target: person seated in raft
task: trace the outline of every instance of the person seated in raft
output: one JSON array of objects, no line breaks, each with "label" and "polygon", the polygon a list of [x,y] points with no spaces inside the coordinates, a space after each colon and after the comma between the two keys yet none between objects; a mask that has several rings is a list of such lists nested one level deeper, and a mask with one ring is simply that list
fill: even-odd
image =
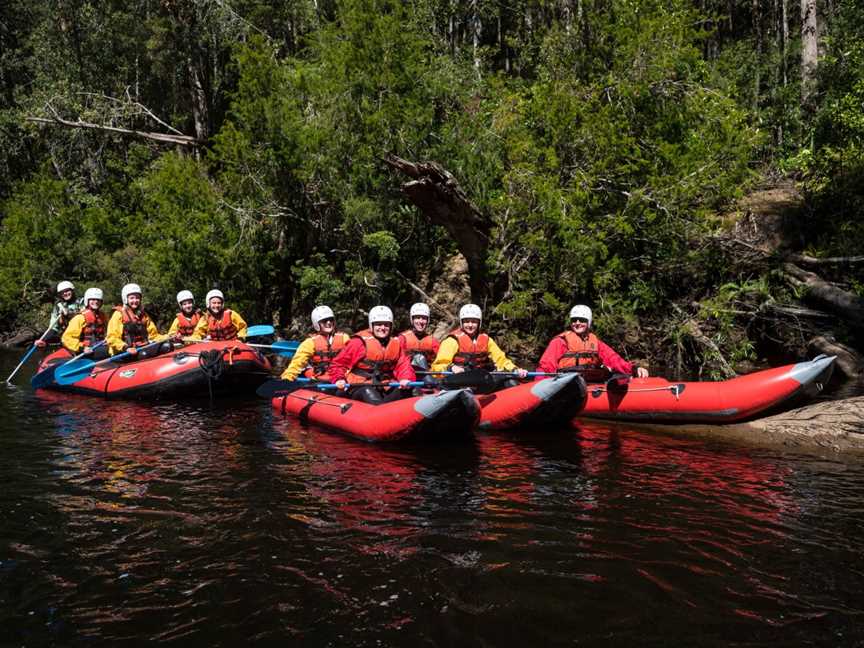
[{"label": "person seated in raft", "polygon": [[592,373],[597,377],[605,368],[612,372],[643,378],[648,377],[648,370],[625,360],[610,347],[601,341],[590,330],[592,323],[592,311],[587,305],[575,305],[570,312],[570,328],[552,339],[543,354],[537,367],[538,371],[551,373],[577,371],[585,372],[586,379],[592,381]]},{"label": "person seated in raft", "polygon": [[281,375],[282,380],[295,381],[301,374],[305,377],[323,382],[331,382],[328,371],[333,360],[346,345],[350,338],[348,334],[337,330],[334,314],[330,307],[323,305],[313,309],[311,313],[311,320],[314,331],[299,345],[289,365]]},{"label": "person seated in raft", "polygon": [[43,338],[36,341],[35,346],[45,348],[48,344],[58,342],[71,320],[75,315],[84,311],[86,306],[83,299],[78,301],[75,297],[75,288],[72,282],[65,280],[58,283],[56,290],[58,299],[53,308],[49,324],[49,331]]},{"label": "person seated in raft", "polygon": [[105,314],[101,310],[103,302],[103,291],[98,288],[92,287],[85,290],[84,301],[85,307],[83,311],[73,316],[61,337],[62,346],[72,355],[84,354],[88,359],[99,360],[107,358],[108,350],[104,345],[94,350],[92,347],[103,340],[106,335],[108,320]]},{"label": "person seated in raft", "polygon": [[[157,327],[149,316],[143,309],[143,292],[138,284],[130,283],[123,286],[121,290],[122,305],[114,307],[114,311],[108,323],[106,338],[109,354],[113,356],[120,353],[128,352],[133,360],[139,354],[138,347],[166,338],[159,334]],[[160,351],[157,349],[148,350],[147,356],[155,355]]]},{"label": "person seated in raft", "polygon": [[224,308],[224,295],[219,289],[213,289],[208,292],[205,299],[206,311],[197,324],[191,337],[192,341],[205,339],[216,341],[233,340],[246,337],[247,325],[244,319],[235,311]]},{"label": "person seated in raft", "polygon": [[[376,405],[396,400],[413,395],[408,383],[417,379],[409,358],[403,353],[398,339],[391,336],[393,325],[393,315],[391,309],[385,306],[376,306],[370,310],[368,316],[369,328],[355,334],[330,365],[329,374],[340,390],[345,390],[348,386],[348,396],[353,399]],[[398,388],[381,387],[364,383],[387,383],[395,380],[400,383]]]},{"label": "person seated in raft", "polygon": [[170,339],[181,340],[182,338],[191,336],[202,316],[201,310],[195,307],[193,292],[186,290],[181,290],[177,295],[176,299],[180,309],[169,328],[167,335]]},{"label": "person seated in raft", "polygon": [[[506,355],[490,336],[480,332],[482,320],[482,310],[475,303],[462,306],[459,313],[460,327],[451,332],[441,345],[432,366],[432,371],[450,371],[458,373],[474,369],[505,371],[513,372],[520,378],[526,378],[527,370],[518,367]],[[506,377],[496,378],[495,389],[516,385],[515,381]]]},{"label": "person seated in raft", "polygon": [[425,371],[429,369],[437,354],[440,347],[440,342],[428,332],[430,317],[430,310],[428,305],[424,303],[416,303],[411,306],[409,314],[411,328],[399,334],[398,338],[403,352],[410,358],[415,371]]}]

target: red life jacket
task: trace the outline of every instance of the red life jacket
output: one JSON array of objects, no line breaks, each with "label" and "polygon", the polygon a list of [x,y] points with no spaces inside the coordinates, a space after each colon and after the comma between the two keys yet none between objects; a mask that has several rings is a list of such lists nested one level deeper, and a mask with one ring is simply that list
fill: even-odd
[{"label": "red life jacket", "polygon": [[423,354],[430,365],[434,361],[438,351],[439,345],[438,341],[431,335],[424,333],[422,338],[418,338],[417,334],[412,330],[407,330],[400,334],[405,341],[404,350],[408,356],[418,353]]},{"label": "red life jacket", "polygon": [[148,325],[150,322],[150,318],[143,310],[137,314],[132,311],[128,306],[117,306],[113,309],[122,314],[123,330],[122,336],[123,340],[127,346],[136,346],[148,342]]},{"label": "red life jacket", "polygon": [[452,360],[452,364],[459,365],[467,369],[490,369],[494,368],[491,358],[488,351],[489,338],[487,334],[481,332],[474,340],[460,328],[451,332],[448,337],[456,340],[459,346],[459,350],[454,356]]},{"label": "red life jacket", "polygon": [[564,371],[583,371],[587,369],[600,369],[602,364],[599,354],[599,339],[592,333],[588,333],[585,340],[570,329],[557,336],[567,344],[567,350],[558,361],[558,369]]},{"label": "red life jacket", "polygon": [[95,311],[88,308],[82,313],[86,324],[81,328],[80,341],[82,347],[90,347],[105,338],[107,323],[107,317],[101,310]]},{"label": "red life jacket", "polygon": [[303,375],[308,378],[319,378],[326,373],[333,359],[345,346],[349,338],[347,334],[337,331],[332,334],[332,343],[326,335],[319,333],[312,333],[309,337],[313,339],[315,345],[313,354],[310,359],[310,366],[304,370]]},{"label": "red life jacket", "polygon": [[231,318],[231,310],[225,309],[222,314],[221,318],[217,320],[208,309],[206,314],[208,330],[208,335],[211,340],[233,340],[237,338],[237,329]]},{"label": "red life jacket", "polygon": [[182,311],[176,314],[178,325],[177,330],[178,334],[184,337],[191,336],[202,315],[200,310],[195,309],[191,317],[187,317]]},{"label": "red life jacket", "polygon": [[380,382],[392,380],[396,364],[403,353],[399,341],[394,337],[390,337],[385,349],[369,328],[357,333],[353,337],[360,338],[364,342],[366,354],[347,374],[346,378],[349,383],[374,382]]}]

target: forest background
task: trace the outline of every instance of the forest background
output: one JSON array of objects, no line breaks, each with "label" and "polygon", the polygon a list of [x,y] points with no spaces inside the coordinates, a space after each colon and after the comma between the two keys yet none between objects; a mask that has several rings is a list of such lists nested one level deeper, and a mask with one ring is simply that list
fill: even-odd
[{"label": "forest background", "polygon": [[[435,320],[449,326],[461,302],[470,298],[484,306],[487,325],[502,345],[524,358],[536,358],[550,335],[562,330],[574,302],[593,305],[597,332],[620,351],[669,374],[731,375],[765,361],[797,358],[830,345],[862,348],[864,156],[864,5],[846,0],[468,0],[123,0],[7,0],[0,13],[0,331],[38,335],[45,328],[58,280],[104,288],[110,305],[128,280],[143,285],[147,309],[165,324],[174,316],[176,291],[190,288],[199,298],[216,286],[250,323],[274,322],[290,337],[305,332],[311,307],[327,302],[346,327],[360,328],[371,305],[391,304],[405,325],[411,302],[430,299]],[[779,187],[794,198],[770,220],[746,198]]]}]

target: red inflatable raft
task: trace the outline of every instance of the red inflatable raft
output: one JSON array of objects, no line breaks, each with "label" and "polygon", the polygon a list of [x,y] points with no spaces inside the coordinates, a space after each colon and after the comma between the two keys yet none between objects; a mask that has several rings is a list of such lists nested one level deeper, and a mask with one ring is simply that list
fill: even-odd
[{"label": "red inflatable raft", "polygon": [[441,440],[472,436],[480,414],[480,409],[473,395],[469,390],[462,389],[403,399],[379,405],[373,405],[308,389],[302,389],[272,398],[272,408],[283,414],[291,414],[297,417],[304,423],[313,423],[365,441],[428,440]]},{"label": "red inflatable raft", "polygon": [[[197,395],[206,395],[212,392],[253,391],[270,376],[271,363],[255,349],[236,341],[201,342],[148,358],[124,363],[107,363],[94,367],[93,372],[75,383],[65,386],[52,382],[43,387],[47,389],[105,397],[144,399]],[[67,350],[59,350],[47,356],[40,365],[39,372],[60,366],[71,358]]]},{"label": "red inflatable raft", "polygon": [[604,419],[682,423],[730,423],[754,417],[793,398],[817,394],[830,377],[833,369],[834,357],[818,356],[815,360],[765,370],[719,382],[686,382],[672,383],[660,378],[631,379],[628,384],[620,386],[601,384],[588,386],[588,398],[584,408],[577,416]]},{"label": "red inflatable raft", "polygon": [[518,427],[545,426],[565,423],[581,410],[586,398],[586,387],[581,375],[574,373],[568,373],[548,379],[518,385],[490,394],[476,396],[481,408],[480,430],[498,430]]}]

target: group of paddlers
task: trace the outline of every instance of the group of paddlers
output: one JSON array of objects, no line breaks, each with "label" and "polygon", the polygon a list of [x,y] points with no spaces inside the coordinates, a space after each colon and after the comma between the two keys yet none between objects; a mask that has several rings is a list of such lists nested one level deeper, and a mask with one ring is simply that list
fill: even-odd
[{"label": "group of paddlers", "polygon": [[[229,340],[246,337],[247,324],[238,313],[224,307],[224,293],[215,289],[208,292],[205,301],[207,306],[204,312],[196,308],[193,295],[189,290],[178,292],[177,301],[180,309],[166,334],[160,334],[156,325],[144,309],[142,288],[136,283],[125,284],[121,291],[122,304],[114,307],[110,319],[102,310],[104,294],[100,288],[92,287],[87,289],[82,300],[76,300],[74,284],[63,280],[57,287],[58,300],[55,304],[48,330],[35,345],[42,347],[59,338],[61,345],[73,355],[82,354],[93,359],[101,359],[124,352],[136,356],[140,348],[146,346],[151,349],[154,342],[210,340]],[[158,346],[151,353],[159,351]]]},{"label": "group of paddlers", "polygon": [[[334,383],[352,398],[375,404],[386,402],[410,395],[410,383],[417,381],[417,372],[433,375],[447,372],[486,371],[505,372],[496,378],[501,388],[527,376],[528,371],[517,366],[482,328],[483,312],[476,304],[466,304],[459,310],[459,326],[440,341],[429,332],[431,313],[428,305],[416,302],[409,311],[410,328],[395,335],[393,311],[384,305],[374,306],[368,313],[368,328],[353,334],[339,331],[333,309],[323,304],[311,312],[312,332],[297,348],[289,365],[282,374],[282,379],[292,381],[302,377],[317,381]],[[186,289],[177,294],[179,310],[166,335],[162,335],[143,308],[143,292],[138,284],[126,284],[121,290],[122,304],[115,307],[110,319],[102,312],[103,294],[99,288],[89,288],[80,302],[76,300],[72,283],[64,280],[57,286],[58,300],[53,311],[49,332],[37,345],[44,346],[54,335],[71,354],[83,353],[95,359],[125,352],[135,356],[138,349],[156,342],[245,339],[248,325],[239,314],[226,308],[224,294],[218,290],[209,291],[205,299],[205,312],[196,308],[193,294]],[[574,371],[587,372],[603,370],[646,378],[648,371],[623,359],[591,331],[592,311],[588,306],[579,304],[570,309],[568,328],[550,341],[537,366],[538,372],[551,374]],[[399,386],[391,388],[386,385],[392,381]]]}]

